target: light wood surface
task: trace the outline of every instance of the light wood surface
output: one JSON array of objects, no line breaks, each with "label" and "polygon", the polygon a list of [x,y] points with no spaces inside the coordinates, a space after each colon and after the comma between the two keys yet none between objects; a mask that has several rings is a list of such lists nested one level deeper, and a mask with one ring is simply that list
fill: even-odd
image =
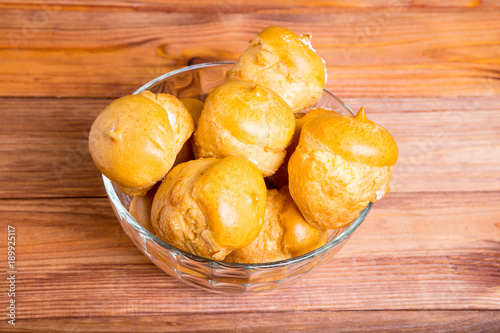
[{"label": "light wood surface", "polygon": [[[498,332],[500,328],[500,87],[500,2],[491,0],[448,0],[437,3],[429,0],[371,1],[205,1],[111,0],[92,3],[84,0],[0,1],[0,240],[1,269],[7,270],[7,225],[16,226],[17,306],[16,327],[9,325],[3,311],[0,331],[105,331],[122,332],[157,331],[264,331],[365,332],[369,331],[448,332]],[[186,286],[157,269],[132,243],[120,227],[105,196],[100,177],[87,150],[87,133],[94,118],[112,99],[129,93],[156,76],[189,64],[218,60],[235,60],[258,31],[270,24],[283,25],[299,32],[312,32],[314,47],[328,64],[328,87],[354,109],[364,105],[370,118],[391,130],[400,147],[400,159],[393,172],[392,193],[374,206],[372,212],[337,256],[299,281],[267,294],[231,297],[215,295]],[[9,299],[3,290],[0,304],[4,309]]]}]

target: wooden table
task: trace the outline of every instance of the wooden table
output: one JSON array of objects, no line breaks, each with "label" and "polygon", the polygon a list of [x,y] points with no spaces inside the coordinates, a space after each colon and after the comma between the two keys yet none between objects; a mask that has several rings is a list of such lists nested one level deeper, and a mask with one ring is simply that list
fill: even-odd
[{"label": "wooden table", "polygon": [[[159,0],[105,0],[93,3],[83,0],[0,0],[0,233],[2,275],[0,328],[4,331],[174,331],[178,330],[253,331],[365,331],[491,332],[500,330],[500,4],[497,0],[445,0],[436,5],[432,0],[241,1]],[[300,33],[311,32],[315,48],[328,64],[328,87],[354,109],[364,105],[372,119],[390,129],[399,144],[400,157],[393,176],[391,193],[375,207],[347,245],[333,260],[294,284],[268,294],[231,297],[217,295],[191,288],[164,274],[139,252],[121,229],[106,198],[101,180],[87,150],[87,134],[94,117],[113,99],[129,93],[156,76],[188,64],[236,59],[257,32],[271,24],[282,25]],[[7,228],[14,225],[16,241],[16,326],[7,324],[8,289]]]}]

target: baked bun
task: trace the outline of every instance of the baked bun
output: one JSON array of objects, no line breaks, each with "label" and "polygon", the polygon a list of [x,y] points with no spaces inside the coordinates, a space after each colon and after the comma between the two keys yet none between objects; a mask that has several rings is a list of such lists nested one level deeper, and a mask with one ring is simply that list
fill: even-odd
[{"label": "baked bun", "polygon": [[89,149],[93,160],[100,172],[117,184],[124,193],[134,196],[143,196],[158,181],[162,179],[172,166],[175,159],[175,137],[167,114],[163,108],[146,97],[137,95],[129,95],[111,102],[98,116],[92,125],[89,135]]},{"label": "baked bun", "polygon": [[[203,109],[204,103],[197,99],[191,98],[185,98],[180,100],[188,110],[193,120],[195,127],[197,123]],[[177,155],[176,159],[174,163],[174,166],[194,159],[194,155],[192,147],[192,137],[190,137],[185,143]]]},{"label": "baked bun", "polygon": [[310,41],[310,35],[297,35],[288,29],[276,26],[270,26],[261,31],[247,49],[240,57],[232,69],[227,73],[228,81],[246,81],[262,85],[278,93],[290,106],[293,112],[298,112],[304,108],[314,105],[321,97],[323,88],[326,82],[326,68],[323,61],[311,46]]},{"label": "baked bun", "polygon": [[138,94],[146,97],[155,102],[167,111],[169,120],[174,133],[175,143],[175,154],[177,155],[180,151],[185,143],[194,131],[194,123],[189,111],[181,101],[174,96],[163,93],[155,94],[149,91],[143,91]]},{"label": "baked bun", "polygon": [[187,109],[189,112],[194,122],[195,127],[196,125],[204,107],[204,103],[201,101],[197,99],[193,98],[182,98],[184,99],[180,99],[180,100]]},{"label": "baked bun", "polygon": [[288,185],[288,163],[291,155],[295,150],[298,144],[300,135],[302,128],[303,124],[308,121],[319,115],[328,113],[332,113],[336,114],[336,112],[332,110],[325,108],[316,108],[308,110],[308,113],[299,113],[295,114],[296,121],[295,122],[295,129],[290,145],[286,149],[286,155],[283,163],[276,172],[276,173],[268,178],[271,183],[278,188]]},{"label": "baked bun", "polygon": [[267,191],[266,210],[265,221],[259,236],[248,246],[233,251],[226,257],[225,261],[239,263],[263,263],[283,260],[302,255],[326,244],[328,238],[328,234],[327,230],[318,229],[307,223],[290,196],[287,189],[284,188],[279,191],[275,189]]},{"label": "baked bun", "polygon": [[319,228],[330,229],[342,228],[356,218],[369,202],[374,202],[384,197],[389,191],[389,184],[393,166],[397,162],[398,150],[395,140],[387,130],[367,119],[365,111],[362,107],[355,117],[332,114],[326,114],[318,116],[304,124],[297,149],[291,156],[288,167],[290,193],[303,215],[310,224]]},{"label": "baked bun", "polygon": [[232,250],[246,246],[254,240],[261,230],[265,214],[266,200],[266,188],[262,175],[253,163],[242,157],[227,157],[222,159],[211,158],[194,160],[176,166],[169,172],[160,186],[154,198],[151,214],[152,224],[158,236],[168,243],[180,249],[200,256],[217,260],[223,260]]},{"label": "baked bun", "polygon": [[155,186],[150,190],[149,190],[145,196],[133,197],[130,203],[129,212],[135,220],[151,233],[154,233],[154,229],[151,222],[151,211],[153,199],[156,192],[157,186]]},{"label": "baked bun", "polygon": [[286,153],[285,149],[288,145],[292,137],[295,125],[294,116],[286,102],[274,92],[262,86],[246,82],[235,81],[225,83],[216,88],[208,95],[194,135],[194,153],[196,158],[207,157],[243,156],[254,162],[265,177],[272,175],[282,163]]}]

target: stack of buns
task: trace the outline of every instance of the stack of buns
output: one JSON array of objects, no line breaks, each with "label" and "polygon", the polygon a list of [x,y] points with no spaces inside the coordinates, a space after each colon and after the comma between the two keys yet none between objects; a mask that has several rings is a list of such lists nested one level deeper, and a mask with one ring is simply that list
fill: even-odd
[{"label": "stack of buns", "polygon": [[326,66],[310,43],[310,35],[297,35],[288,29],[272,26],[261,31],[227,74],[226,81],[211,91],[204,101],[194,98],[178,99],[172,95],[147,91],[117,99],[105,108],[93,123],[89,136],[89,150],[98,169],[132,198],[129,211],[139,224],[165,241],[181,250],[206,258],[237,263],[261,263],[285,260],[305,254],[327,244],[330,230],[342,228],[352,222],[369,203],[379,200],[388,193],[392,169],[397,159],[397,146],[389,132],[368,119],[363,108],[354,116],[341,116],[333,110],[312,107],[319,101],[326,81]]}]

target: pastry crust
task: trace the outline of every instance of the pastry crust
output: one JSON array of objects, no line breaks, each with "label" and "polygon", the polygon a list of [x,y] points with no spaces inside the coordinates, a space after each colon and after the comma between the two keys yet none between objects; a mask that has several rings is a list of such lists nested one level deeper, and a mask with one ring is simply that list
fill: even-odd
[{"label": "pastry crust", "polygon": [[261,230],[265,214],[266,188],[262,175],[253,163],[242,157],[227,157],[223,159],[210,158],[194,160],[179,165],[173,168],[166,177],[154,198],[151,216],[153,226],[158,236],[170,244],[180,249],[200,256],[217,260],[223,260],[232,250],[246,246],[254,240]]},{"label": "pastry crust", "polygon": [[[204,106],[204,103],[197,99],[191,98],[185,98],[180,100],[188,110],[193,120],[195,128]],[[192,146],[193,144],[193,139],[191,136],[184,144],[181,149],[177,155],[174,165],[175,166],[182,163],[195,159]]]},{"label": "pastry crust", "polygon": [[314,108],[305,113],[299,113],[295,114],[296,121],[295,122],[295,129],[290,145],[286,149],[286,155],[283,163],[273,175],[268,178],[277,188],[281,188],[284,186],[288,185],[288,163],[291,155],[295,150],[298,144],[303,125],[308,121],[318,116],[323,114],[332,113],[336,114],[336,112],[332,110],[325,108]]},{"label": "pastry crust", "polygon": [[283,242],[285,251],[290,254],[291,257],[296,257],[314,250],[326,244],[328,240],[328,230],[318,228],[309,224],[305,219],[290,195],[288,188],[284,188],[279,191],[280,195],[285,196],[285,202],[283,207],[280,212],[280,220],[284,228]]},{"label": "pastry crust", "polygon": [[328,232],[314,227],[307,223],[290,196],[286,187],[279,191],[275,189],[267,191],[267,196],[265,222],[259,235],[250,245],[233,251],[226,257],[225,261],[239,263],[263,263],[284,260],[304,254],[322,246],[328,241]]},{"label": "pastry crust", "polygon": [[203,157],[243,156],[247,158],[257,166],[264,176],[271,176],[282,163],[286,154],[285,150],[291,140],[295,126],[293,113],[283,99],[270,90],[258,85],[246,82],[228,82],[216,88],[210,93],[205,102],[205,106],[198,122],[197,129],[194,135],[194,153],[196,158]]},{"label": "pastry crust", "polygon": [[117,184],[124,193],[134,196],[143,196],[158,181],[162,179],[171,167],[175,159],[175,142],[174,133],[170,124],[168,116],[164,109],[144,96],[134,95],[128,95],[112,102],[99,114],[92,125],[89,135],[89,149],[93,160],[100,172]]},{"label": "pastry crust", "polygon": [[389,184],[393,166],[397,159],[397,145],[388,131],[367,119],[364,109],[361,109],[357,116],[353,117],[330,114],[321,115],[304,124],[297,149],[291,156],[288,167],[290,192],[300,210],[309,223],[319,228],[332,229],[342,228],[356,218],[369,202],[374,202],[384,197],[389,191]]},{"label": "pastry crust", "polygon": [[193,98],[184,98],[179,100],[182,102],[189,112],[193,120],[195,127],[196,125],[204,107],[204,103],[201,101],[197,99]]},{"label": "pastry crust", "polygon": [[163,93],[155,94],[149,91],[143,91],[138,94],[144,96],[160,105],[168,114],[169,121],[174,133],[175,143],[175,156],[179,153],[185,143],[190,137],[194,130],[194,121],[189,111],[184,104],[174,96]]},{"label": "pastry crust", "polygon": [[276,189],[267,191],[265,220],[261,231],[258,236],[250,245],[233,251],[226,257],[225,261],[237,263],[262,263],[283,260],[290,258],[289,254],[284,252],[283,240],[284,228],[280,221],[279,213],[284,204],[285,198],[279,195],[278,191]]},{"label": "pastry crust", "polygon": [[157,186],[155,186],[144,196],[137,197],[133,197],[130,203],[129,212],[135,220],[151,233],[154,233],[154,229],[151,222],[151,210],[154,196],[156,192]]},{"label": "pastry crust", "polygon": [[387,166],[392,166],[396,163],[398,156],[397,144],[392,136],[386,129],[381,126],[376,124],[368,119],[364,108],[361,108],[355,117],[335,114],[327,114],[319,116],[309,122],[305,123],[303,129],[307,133],[304,137],[304,142],[313,145],[327,149],[340,155],[348,161],[357,162],[367,165],[376,167]]},{"label": "pastry crust", "polygon": [[270,26],[258,34],[251,44],[228,73],[228,80],[233,81],[246,81],[262,85],[278,93],[290,106],[294,113],[313,105],[320,99],[326,80],[326,69],[324,61],[317,54],[310,44],[310,35],[297,35],[293,32],[285,28],[276,26]]}]

